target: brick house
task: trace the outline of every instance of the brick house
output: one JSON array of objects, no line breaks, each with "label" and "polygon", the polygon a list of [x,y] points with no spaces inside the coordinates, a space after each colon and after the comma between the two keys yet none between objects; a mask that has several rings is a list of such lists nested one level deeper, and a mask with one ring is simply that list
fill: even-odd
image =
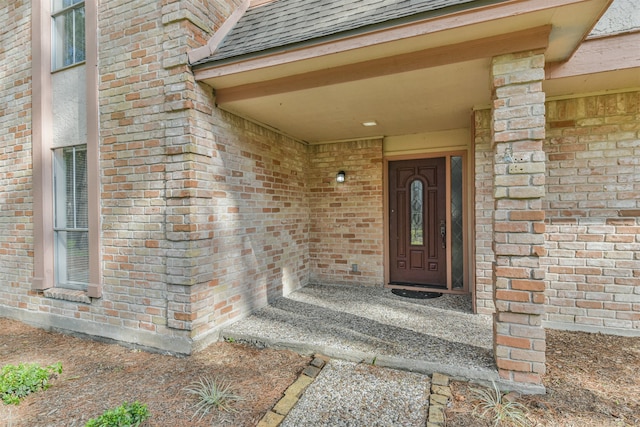
[{"label": "brick house", "polygon": [[0,316],[184,354],[215,340],[220,328],[307,284],[321,282],[418,289],[471,295],[477,314],[494,316],[494,355],[501,376],[506,380],[539,386],[544,369],[545,327],[640,336],[640,10],[634,0],[559,0],[307,1],[189,0],[141,1],[17,0],[0,5],[3,31],[0,42]]}]

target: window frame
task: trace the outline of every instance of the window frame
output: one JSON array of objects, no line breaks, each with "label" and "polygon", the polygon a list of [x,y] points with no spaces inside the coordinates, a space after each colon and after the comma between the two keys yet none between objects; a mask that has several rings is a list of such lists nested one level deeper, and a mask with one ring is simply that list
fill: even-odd
[{"label": "window frame", "polygon": [[[80,1],[69,6],[64,7],[58,10],[53,10],[53,4],[56,0],[51,0],[52,5],[51,9],[51,68],[52,72],[58,71],[86,63],[87,51],[86,53],[87,39],[86,22],[87,18],[86,13],[87,13],[85,0]],[[56,26],[56,19],[73,11],[82,8],[85,10],[85,26],[84,39],[85,50],[84,59],[75,62],[76,42],[76,36],[75,25],[76,23],[75,12],[71,14],[73,21],[74,28],[73,35],[73,39],[74,61],[69,64],[58,65],[58,62],[62,62],[63,60],[57,57],[59,49],[59,43],[63,43],[58,36]]]},{"label": "window frame", "polygon": [[[31,289],[38,292],[54,288],[54,263],[53,202],[52,115],[52,34],[51,0],[33,0],[31,20],[32,36],[32,77],[33,83],[32,136],[33,186],[33,275]],[[85,36],[86,116],[87,172],[89,223],[89,283],[84,294],[89,298],[102,298],[101,218],[99,159],[99,128],[97,27],[98,17],[97,2],[85,1]]]},{"label": "window frame", "polygon": [[[76,153],[84,150],[85,160],[85,181],[87,181],[88,173],[87,144],[80,144],[55,148],[52,153],[53,163],[53,191],[54,205],[53,214],[54,250],[54,286],[67,289],[86,290],[89,284],[88,276],[89,264],[89,256],[87,256],[87,281],[79,281],[69,280],[67,263],[68,257],[67,236],[63,237],[64,233],[85,233],[88,242],[89,229],[87,216],[87,227],[78,227],[78,184],[76,180],[77,171],[76,167],[77,157]],[[68,186],[67,179],[68,175],[63,152],[68,149],[73,149],[73,169],[72,176],[74,181],[72,186],[73,190],[73,225],[67,224],[66,210],[69,203],[67,191]],[[88,203],[88,189],[87,182],[85,182],[86,192],[85,196]]]}]

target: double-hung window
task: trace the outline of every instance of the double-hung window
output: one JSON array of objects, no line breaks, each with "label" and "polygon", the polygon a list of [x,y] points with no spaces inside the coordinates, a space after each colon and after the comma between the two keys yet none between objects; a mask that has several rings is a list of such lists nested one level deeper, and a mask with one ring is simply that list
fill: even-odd
[{"label": "double-hung window", "polygon": [[59,148],[54,150],[54,254],[56,286],[81,290],[86,290],[89,279],[89,236],[87,169],[87,154],[86,145]]},{"label": "double-hung window", "polygon": [[53,0],[52,7],[52,21],[53,60],[52,69],[55,70],[70,66],[85,61],[86,56],[85,47],[85,7],[84,0]]}]

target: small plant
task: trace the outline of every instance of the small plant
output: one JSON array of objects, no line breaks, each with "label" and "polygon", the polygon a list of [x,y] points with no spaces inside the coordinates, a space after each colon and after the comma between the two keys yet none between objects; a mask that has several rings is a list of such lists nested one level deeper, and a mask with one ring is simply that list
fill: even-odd
[{"label": "small plant", "polygon": [[29,394],[41,390],[45,390],[50,386],[49,381],[51,376],[62,373],[62,364],[59,362],[46,367],[41,367],[38,363],[13,365],[4,365],[0,371],[0,396],[5,404],[19,404],[20,400]]},{"label": "small plant", "polygon": [[126,402],[116,408],[105,411],[103,414],[96,418],[90,419],[85,425],[85,427],[138,427],[143,422],[151,416],[147,407],[147,406],[136,401],[136,402],[130,404]]},{"label": "small plant", "polygon": [[521,427],[528,427],[530,424],[526,415],[527,409],[524,405],[504,397],[508,393],[503,393],[492,380],[493,390],[487,388],[479,389],[472,389],[472,391],[480,401],[474,408],[474,412],[478,413],[481,418],[485,418],[488,416],[492,419],[494,427],[505,425]]},{"label": "small plant", "polygon": [[184,390],[198,397],[198,402],[193,405],[194,413],[193,418],[200,414],[199,421],[214,408],[223,411],[229,411],[233,412],[234,410],[231,406],[231,402],[241,400],[240,396],[236,395],[233,391],[230,383],[217,381],[210,378],[203,377],[189,387],[185,388]]}]

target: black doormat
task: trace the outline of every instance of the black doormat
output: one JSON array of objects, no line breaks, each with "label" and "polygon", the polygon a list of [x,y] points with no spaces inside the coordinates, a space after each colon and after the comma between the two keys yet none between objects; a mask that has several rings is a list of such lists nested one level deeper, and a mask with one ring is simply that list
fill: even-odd
[{"label": "black doormat", "polygon": [[427,299],[436,298],[442,296],[442,293],[437,292],[415,291],[408,290],[404,289],[392,289],[392,293],[399,296],[404,297],[418,299]]}]

